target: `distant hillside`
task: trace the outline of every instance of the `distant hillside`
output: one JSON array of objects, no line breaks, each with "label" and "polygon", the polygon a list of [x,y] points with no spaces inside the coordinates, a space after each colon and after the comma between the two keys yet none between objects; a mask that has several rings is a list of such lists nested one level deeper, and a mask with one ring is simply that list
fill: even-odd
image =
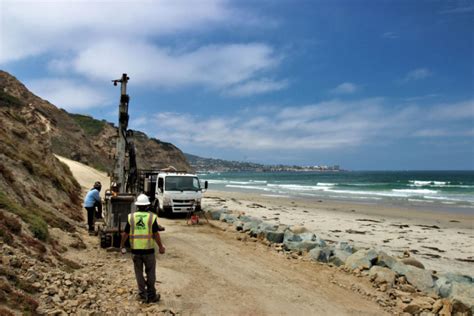
[{"label": "distant hillside", "polygon": [[232,161],[220,159],[209,158],[205,158],[190,154],[185,153],[185,155],[192,168],[196,170],[205,172],[212,171],[224,172],[235,171],[251,171],[260,172],[283,171],[339,171],[339,166],[308,166],[286,165],[266,165],[257,163],[247,162]]},{"label": "distant hillside", "polygon": [[266,167],[266,165],[248,162],[231,161],[219,159],[209,158],[205,158],[190,154],[185,153],[185,157],[186,157],[191,167],[197,171],[259,171],[263,171]]},{"label": "distant hillside", "polygon": [[[54,151],[58,154],[77,161],[91,165],[104,171],[111,171],[115,149],[115,143],[118,132],[114,124],[103,120],[98,120],[89,116],[67,113],[82,130],[86,137],[94,148],[91,150],[87,149],[67,141],[68,135],[62,134],[55,139],[62,146],[57,146]],[[170,143],[161,141],[154,138],[149,138],[145,133],[138,131],[133,131],[137,157],[137,164],[140,169],[163,168],[172,165],[181,170],[191,170],[191,166],[188,163],[183,153],[177,147]]]}]

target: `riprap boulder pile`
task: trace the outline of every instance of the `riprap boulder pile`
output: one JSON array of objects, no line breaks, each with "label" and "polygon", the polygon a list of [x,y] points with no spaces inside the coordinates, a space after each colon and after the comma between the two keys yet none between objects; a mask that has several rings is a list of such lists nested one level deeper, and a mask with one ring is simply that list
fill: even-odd
[{"label": "riprap boulder pile", "polygon": [[474,281],[473,277],[450,273],[439,275],[433,271],[426,270],[423,264],[413,258],[396,258],[374,248],[370,249],[356,249],[353,244],[346,241],[332,242],[327,242],[315,233],[302,226],[291,226],[268,222],[258,218],[239,213],[232,212],[226,209],[208,211],[213,220],[219,220],[234,226],[235,230],[245,233],[268,244],[274,244],[276,248],[293,254],[306,255],[313,261],[334,265],[345,271],[356,275],[369,277],[375,286],[382,292],[386,292],[406,313],[415,314],[425,313],[427,315],[433,314],[446,315],[472,315],[474,311]]}]

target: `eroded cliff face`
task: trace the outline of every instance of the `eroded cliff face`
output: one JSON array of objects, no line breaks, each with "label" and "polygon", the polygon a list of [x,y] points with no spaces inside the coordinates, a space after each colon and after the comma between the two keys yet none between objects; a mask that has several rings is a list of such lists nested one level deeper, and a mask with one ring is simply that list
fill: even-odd
[{"label": "eroded cliff face", "polygon": [[[73,177],[68,167],[59,161],[54,154],[58,154],[82,162],[103,170],[112,170],[117,130],[112,124],[82,116],[74,116],[33,94],[20,82],[8,73],[0,71],[0,264],[0,315],[9,314],[13,311],[22,313],[35,314],[41,289],[35,286],[42,280],[42,273],[54,271],[61,273],[80,268],[78,264],[66,258],[68,247],[77,248],[85,247],[80,232],[84,224],[82,204],[81,187]],[[135,141],[137,149],[139,168],[163,167],[171,164],[180,169],[190,169],[182,152],[173,145],[148,138],[145,134],[137,132]],[[64,247],[64,240],[69,242]]]},{"label": "eroded cliff face", "polygon": [[65,250],[57,247],[59,241],[50,233],[56,229],[73,236],[82,219],[81,200],[81,188],[72,175],[68,167],[55,158],[52,148],[52,136],[58,124],[57,119],[52,117],[51,112],[61,112],[52,105],[32,95],[24,86],[13,77],[0,71],[0,259],[0,314],[9,314],[10,310],[4,310],[3,306],[22,313],[34,314],[38,304],[35,294],[34,281],[32,268],[49,270],[54,268],[71,269],[70,264],[60,253]]}]

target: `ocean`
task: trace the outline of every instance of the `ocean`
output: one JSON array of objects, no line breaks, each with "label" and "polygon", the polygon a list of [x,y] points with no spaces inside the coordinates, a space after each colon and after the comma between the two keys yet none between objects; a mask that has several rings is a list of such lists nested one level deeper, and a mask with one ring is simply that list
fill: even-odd
[{"label": "ocean", "polygon": [[474,171],[346,171],[342,172],[228,172],[200,174],[200,179],[209,181],[209,188],[213,190],[248,192],[258,193],[265,196],[296,197],[373,202],[399,203],[417,206],[439,206],[451,209],[461,208],[463,212],[474,213]]}]

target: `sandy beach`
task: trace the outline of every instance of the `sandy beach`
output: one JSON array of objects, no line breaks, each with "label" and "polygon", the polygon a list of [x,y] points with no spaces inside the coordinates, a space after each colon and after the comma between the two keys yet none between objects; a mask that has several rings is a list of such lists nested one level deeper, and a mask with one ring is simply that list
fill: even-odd
[{"label": "sandy beach", "polygon": [[373,247],[384,251],[395,256],[402,256],[406,252],[423,263],[427,269],[439,272],[455,272],[473,276],[474,248],[474,215],[462,213],[453,213],[423,209],[404,207],[371,203],[354,203],[298,198],[284,198],[253,193],[229,192],[210,190],[205,193],[204,207],[211,209],[225,208],[232,211],[236,211],[277,223],[289,225],[302,225],[315,232],[326,241],[350,241],[357,247]]}]

